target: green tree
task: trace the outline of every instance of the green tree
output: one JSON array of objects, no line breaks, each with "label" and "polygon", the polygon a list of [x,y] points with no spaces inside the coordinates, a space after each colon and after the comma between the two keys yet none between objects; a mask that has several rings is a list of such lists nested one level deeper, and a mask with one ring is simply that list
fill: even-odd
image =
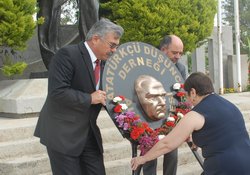
[{"label": "green tree", "polygon": [[36,24],[33,18],[33,16],[36,12],[36,0],[1,0],[0,3],[0,37],[1,35],[0,42],[0,46],[9,47],[10,47],[17,50],[21,50],[25,49],[27,40],[32,37]]},{"label": "green tree", "polygon": [[[26,47],[26,41],[32,37],[36,24],[35,20],[34,20],[33,16],[37,11],[36,4],[36,0],[0,0],[0,46],[1,54],[4,64],[2,70],[5,75],[10,76],[17,74],[21,74],[26,67],[25,62],[14,63],[12,59],[16,57],[16,51],[24,50]],[[38,21],[41,22],[41,19]]]},{"label": "green tree", "polygon": [[100,0],[100,17],[106,17],[120,24],[125,30],[124,36],[122,38],[121,42],[139,41],[148,43],[157,47],[161,39],[168,34],[176,34],[183,40],[185,47],[185,51],[191,51],[196,48],[200,41],[202,41],[212,34],[214,17],[216,12],[217,0],[172,0],[170,1],[162,0]]},{"label": "green tree", "polygon": [[[250,54],[249,42],[250,36],[250,0],[239,0],[239,14],[240,22],[239,20],[240,26],[240,30],[241,48],[241,53],[244,54]],[[224,16],[223,20],[226,21],[223,23],[231,25],[233,27],[233,31],[235,31],[234,9],[234,0],[225,0],[223,4],[224,12]]]},{"label": "green tree", "polygon": [[[248,54],[248,83],[247,90],[250,91],[250,0],[239,0],[239,15],[240,21],[239,19],[240,29],[240,36],[241,46],[240,44],[241,50],[241,54]],[[233,27],[233,31],[235,31],[235,27],[234,10],[234,0],[225,0],[224,5],[223,3],[224,11],[224,18],[225,24],[228,24],[232,26]],[[235,40],[235,34],[233,37],[234,37]]]}]

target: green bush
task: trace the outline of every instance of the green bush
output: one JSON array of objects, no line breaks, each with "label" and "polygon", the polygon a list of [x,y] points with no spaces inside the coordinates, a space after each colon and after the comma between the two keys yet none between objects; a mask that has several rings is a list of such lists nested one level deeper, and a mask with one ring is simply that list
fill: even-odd
[{"label": "green bush", "polygon": [[106,17],[119,24],[126,30],[121,40],[122,43],[132,41],[139,41],[148,43],[157,47],[161,39],[168,34],[174,34],[180,36],[184,43],[185,47],[185,51],[191,51],[196,48],[199,42],[210,36],[214,25],[213,24],[217,6],[216,0],[172,0],[170,1],[162,0],[109,0],[109,1],[101,0],[100,7],[100,17]]},{"label": "green bush", "polygon": [[8,76],[12,76],[16,74],[22,74],[27,65],[25,62],[17,62],[17,60],[14,60],[18,49],[20,51],[26,49],[26,41],[32,37],[37,23],[42,23],[44,19],[42,18],[36,22],[33,17],[37,10],[37,5],[36,7],[37,1],[35,0],[1,0],[0,3],[0,49],[1,53],[0,57],[2,57],[3,62],[3,66],[1,69],[4,75]]},{"label": "green bush", "polygon": [[0,46],[9,47],[13,48],[15,50],[22,50],[26,48],[26,41],[30,38],[32,37],[36,24],[33,18],[33,16],[37,11],[36,4],[36,0],[1,0],[0,3]]},{"label": "green bush", "polygon": [[24,70],[26,69],[27,65],[25,62],[19,62],[9,65],[5,65],[2,67],[2,71],[4,75],[10,77],[14,75],[22,75]]}]

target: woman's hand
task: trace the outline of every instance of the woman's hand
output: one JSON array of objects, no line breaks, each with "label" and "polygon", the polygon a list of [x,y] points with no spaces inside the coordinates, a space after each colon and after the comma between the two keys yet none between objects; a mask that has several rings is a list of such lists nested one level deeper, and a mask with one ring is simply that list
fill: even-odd
[{"label": "woman's hand", "polygon": [[131,159],[131,168],[132,170],[136,170],[139,166],[145,163],[146,163],[145,158],[142,157],[144,156],[138,156],[140,157],[135,157]]}]

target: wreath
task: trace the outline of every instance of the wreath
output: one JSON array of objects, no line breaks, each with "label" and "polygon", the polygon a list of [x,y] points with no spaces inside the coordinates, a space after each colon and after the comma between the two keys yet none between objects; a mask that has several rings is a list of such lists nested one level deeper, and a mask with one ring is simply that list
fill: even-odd
[{"label": "wreath", "polygon": [[138,144],[142,156],[155,144],[172,130],[185,114],[191,110],[191,105],[186,99],[186,93],[184,90],[184,85],[179,83],[175,83],[172,87],[173,93],[174,93],[173,97],[177,100],[177,102],[173,109],[169,111],[169,115],[165,118],[163,124],[158,128],[152,129],[147,122],[141,120],[139,115],[132,111],[128,111],[128,107],[125,101],[125,97],[121,95],[117,96],[113,98],[113,102],[115,105],[113,109],[115,116],[115,121],[118,127],[122,132],[124,137],[125,137],[132,142]]}]

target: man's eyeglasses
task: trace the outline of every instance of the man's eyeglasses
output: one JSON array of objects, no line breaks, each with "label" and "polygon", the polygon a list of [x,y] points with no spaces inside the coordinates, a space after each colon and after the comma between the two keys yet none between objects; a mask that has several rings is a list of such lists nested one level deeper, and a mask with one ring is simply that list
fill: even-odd
[{"label": "man's eyeglasses", "polygon": [[102,39],[103,41],[107,43],[110,47],[110,49],[116,49],[120,46],[114,43],[112,43],[106,40]]}]

